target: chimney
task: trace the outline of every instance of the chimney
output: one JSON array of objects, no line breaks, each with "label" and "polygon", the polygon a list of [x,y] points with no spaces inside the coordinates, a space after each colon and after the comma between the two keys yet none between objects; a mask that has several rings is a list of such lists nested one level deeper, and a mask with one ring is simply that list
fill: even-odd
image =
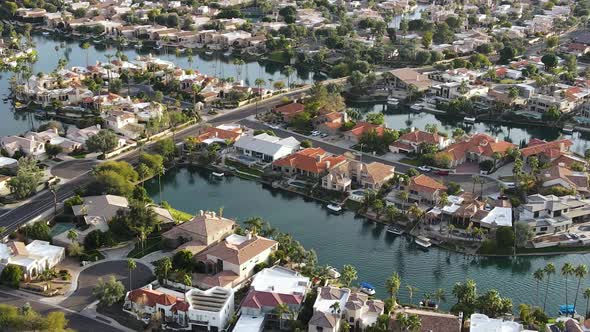
[{"label": "chimney", "polygon": [[247,240],[251,240],[252,238],[252,232],[248,231],[246,233],[246,238]]},{"label": "chimney", "polygon": [[199,210],[199,216],[204,216],[204,211],[203,210]]}]

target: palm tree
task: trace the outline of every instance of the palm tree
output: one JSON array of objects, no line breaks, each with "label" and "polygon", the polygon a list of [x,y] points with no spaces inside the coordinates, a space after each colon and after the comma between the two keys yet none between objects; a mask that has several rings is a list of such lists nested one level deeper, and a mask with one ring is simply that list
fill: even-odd
[{"label": "palm tree", "polygon": [[78,237],[78,233],[73,229],[70,229],[67,234],[67,238],[72,242],[72,244],[76,241]]},{"label": "palm tree", "polygon": [[258,230],[260,231],[263,227],[263,221],[261,218],[257,217],[253,217],[245,221],[244,222],[248,229],[254,233]]},{"label": "palm tree", "polygon": [[132,271],[136,269],[137,267],[135,260],[131,259],[128,259],[127,261],[127,265],[129,272],[129,290],[132,290]]},{"label": "palm tree", "polygon": [[192,286],[192,278],[190,274],[191,273],[185,273],[183,277],[183,283],[185,286],[185,291],[190,287]]},{"label": "palm tree", "polygon": [[287,90],[290,90],[291,88],[291,75],[293,74],[294,70],[295,69],[291,66],[285,66],[284,69],[285,73],[287,76]]},{"label": "palm tree", "polygon": [[436,290],[433,295],[434,299],[436,299],[437,303],[437,307],[440,303],[440,302],[444,302],[446,301],[446,297],[445,290],[441,288],[440,288]]},{"label": "palm tree", "polygon": [[416,287],[410,286],[412,285],[407,285],[406,287],[408,291],[409,301],[410,299],[410,305],[413,304],[413,297],[414,293],[418,291],[419,289]]},{"label": "palm tree", "polygon": [[[578,279],[578,282],[575,295],[574,306],[574,310],[576,307],[580,287],[581,279],[587,276],[589,272],[588,267],[584,264],[579,264],[575,269],[573,273]],[[572,314],[572,319],[573,317],[573,312]]]},{"label": "palm tree", "polygon": [[394,301],[395,295],[399,290],[401,283],[401,279],[398,273],[396,272],[392,274],[390,278],[386,280],[386,289],[387,291],[390,295],[391,300]]},{"label": "palm tree", "polygon": [[550,281],[550,277],[553,273],[554,275],[556,271],[554,264],[550,263],[549,263],[545,266],[544,271],[546,275],[546,280],[547,280],[545,297],[543,307],[543,311],[545,311],[547,298],[548,294],[549,285]]},{"label": "palm tree", "polygon": [[255,85],[259,88],[258,89],[259,98],[256,99],[256,114],[258,114],[258,101],[262,99],[262,94],[261,87],[264,83],[265,85],[265,80],[261,78],[257,78],[255,81]]},{"label": "palm tree", "polygon": [[351,328],[350,324],[345,320],[343,320],[341,324],[339,332],[349,332]]},{"label": "palm tree", "polygon": [[536,291],[537,303],[539,303],[539,286],[541,281],[543,281],[544,277],[544,270],[540,268],[533,273],[533,278],[535,279],[536,283]]},{"label": "palm tree", "polygon": [[291,311],[286,303],[282,303],[278,305],[277,305],[274,310],[279,320],[279,328],[282,329],[283,327],[283,316],[287,313]]},{"label": "palm tree", "polygon": [[88,49],[90,48],[90,44],[88,42],[84,42],[81,46],[82,49],[84,49],[86,58],[86,65],[88,68],[89,64],[89,58],[88,60],[89,53]]},{"label": "palm tree", "polygon": [[568,277],[572,275],[574,272],[574,268],[572,264],[568,262],[567,262],[562,266],[561,273],[565,280],[565,291],[566,305],[568,305],[569,304],[568,299]]},{"label": "palm tree", "polygon": [[408,325],[409,331],[416,332],[416,331],[420,331],[421,325],[421,320],[419,316],[415,314],[411,314],[413,315],[409,315],[408,320]]},{"label": "palm tree", "polygon": [[589,317],[588,316],[590,301],[590,288],[586,288],[584,291],[583,296],[586,300],[586,310],[585,317]]}]

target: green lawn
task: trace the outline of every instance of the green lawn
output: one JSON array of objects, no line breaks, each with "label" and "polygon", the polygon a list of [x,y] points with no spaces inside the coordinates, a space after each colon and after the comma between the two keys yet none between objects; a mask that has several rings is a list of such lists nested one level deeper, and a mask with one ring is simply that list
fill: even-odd
[{"label": "green lawn", "polygon": [[80,257],[80,261],[88,261],[95,262],[93,261],[103,260],[105,257],[97,250],[86,250]]},{"label": "green lawn", "polygon": [[225,161],[225,165],[233,167],[239,171],[243,173],[246,173],[253,176],[258,177],[262,176],[263,175],[263,171],[257,169],[253,169],[246,166],[242,164],[241,163],[226,159]]},{"label": "green lawn", "polygon": [[167,209],[168,210],[176,221],[179,222],[183,222],[188,221],[193,218],[193,215],[190,214],[183,211],[178,210],[171,207]]},{"label": "green lawn", "polygon": [[289,62],[289,59],[287,55],[284,51],[275,51],[268,55],[268,60],[275,62],[281,63],[285,64]]},{"label": "green lawn", "polygon": [[422,166],[422,162],[419,160],[417,159],[403,158],[399,161],[402,163],[415,166]]},{"label": "green lawn", "polygon": [[161,235],[157,235],[152,238],[149,238],[145,243],[143,250],[141,245],[139,242],[135,244],[134,250],[131,250],[127,256],[129,258],[140,258],[150,253],[161,249],[162,247]]}]

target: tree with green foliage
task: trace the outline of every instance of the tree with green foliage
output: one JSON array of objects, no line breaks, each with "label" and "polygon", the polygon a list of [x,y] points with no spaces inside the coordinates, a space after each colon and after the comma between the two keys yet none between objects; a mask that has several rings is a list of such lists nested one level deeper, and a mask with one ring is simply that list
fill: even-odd
[{"label": "tree with green foliage", "polygon": [[353,281],[357,280],[358,276],[357,271],[354,266],[350,265],[344,265],[342,270],[341,277],[340,276],[341,281],[346,287],[350,287]]},{"label": "tree with green foliage", "polygon": [[[581,280],[587,276],[589,272],[587,265],[583,264],[581,264],[575,267],[573,274],[578,280],[575,296],[574,303],[574,308],[576,308],[578,297],[580,290]],[[572,312],[572,319],[574,315]]]},{"label": "tree with green foliage", "polygon": [[127,162],[123,161],[107,161],[100,164],[94,168],[94,173],[97,174],[108,171],[112,171],[122,176],[126,180],[130,182],[134,183],[138,181],[139,177],[132,165]]},{"label": "tree with green foliage", "polygon": [[386,281],[386,289],[389,294],[391,299],[394,300],[396,295],[399,290],[401,283],[401,278],[397,272],[391,275]]},{"label": "tree with green foliage", "polygon": [[88,186],[87,191],[88,194],[97,195],[102,195],[107,194],[124,196],[128,197],[133,193],[134,184],[130,182],[120,174],[111,170],[107,170],[109,171],[104,171],[94,174],[94,181]]},{"label": "tree with green foliage", "polygon": [[543,311],[545,311],[546,307],[546,303],[547,299],[550,280],[551,275],[555,274],[556,270],[554,264],[550,263],[548,263],[545,267],[544,269],[544,273],[546,277],[546,282],[547,280],[546,286],[545,297],[543,305]]},{"label": "tree with green foliage", "polygon": [[172,262],[170,258],[168,257],[164,257],[156,262],[155,265],[155,270],[154,272],[156,276],[161,282],[166,279],[167,279],[170,272],[173,268]]},{"label": "tree with green foliage", "polygon": [[502,298],[497,290],[488,290],[485,294],[477,298],[476,303],[476,307],[480,313],[482,313],[490,317],[497,317],[512,312],[512,300],[509,298]]},{"label": "tree with green foliage", "polygon": [[132,259],[128,259],[127,262],[127,266],[129,273],[129,290],[133,289],[132,286],[132,271],[136,269],[137,267],[137,263]]},{"label": "tree with green foliage", "polygon": [[425,49],[429,49],[431,44],[432,44],[433,34],[431,31],[427,31],[423,34],[421,43]]},{"label": "tree with green foliage", "polygon": [[117,302],[121,300],[125,294],[125,289],[124,285],[113,276],[111,275],[107,281],[105,281],[101,278],[98,278],[98,284],[94,287],[93,291],[93,295],[99,300],[99,305],[106,307],[106,306],[110,306]]},{"label": "tree with green foliage", "polygon": [[545,70],[548,71],[556,67],[558,63],[558,59],[557,59],[556,55],[552,54],[545,54],[541,59],[545,67]]},{"label": "tree with green foliage", "polygon": [[174,254],[172,258],[172,268],[176,270],[182,270],[188,273],[192,272],[193,266],[193,255],[191,251],[187,250],[181,250]]},{"label": "tree with green foliage", "polygon": [[119,143],[119,139],[117,135],[111,130],[105,129],[101,129],[97,134],[92,136],[87,139],[86,144],[87,149],[92,152],[101,152],[105,156],[108,152],[112,151],[117,148]]},{"label": "tree with green foliage", "polygon": [[0,276],[0,284],[10,287],[15,288],[19,288],[19,283],[23,280],[24,272],[21,266],[9,264],[1,271]]},{"label": "tree with green foliage", "polygon": [[550,121],[552,122],[556,121],[560,118],[561,114],[561,112],[554,106],[550,106],[542,115],[542,119],[545,121]]},{"label": "tree with green foliage", "polygon": [[36,192],[37,187],[43,176],[43,172],[37,165],[37,161],[32,157],[24,157],[18,160],[18,169],[17,174],[8,181],[8,186],[11,193],[19,200],[30,196]]},{"label": "tree with green foliage", "polygon": [[462,312],[467,316],[470,316],[474,311],[475,303],[477,299],[476,282],[468,278],[465,283],[458,282],[453,286],[452,291],[452,295],[457,299],[457,303],[451,308],[451,312],[455,313]]},{"label": "tree with green foliage", "polygon": [[171,160],[174,156],[176,152],[176,147],[174,141],[170,138],[166,138],[161,140],[156,144],[156,150],[167,160]]}]

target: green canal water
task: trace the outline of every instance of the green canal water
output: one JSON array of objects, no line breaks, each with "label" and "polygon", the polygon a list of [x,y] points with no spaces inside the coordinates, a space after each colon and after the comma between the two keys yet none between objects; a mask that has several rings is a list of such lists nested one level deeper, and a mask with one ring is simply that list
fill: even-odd
[{"label": "green canal water", "polygon": [[[221,179],[213,178],[207,170],[196,168],[171,169],[162,179],[162,197],[174,207],[193,214],[200,210],[224,208],[224,215],[242,221],[250,217],[259,216],[281,231],[290,233],[307,248],[316,250],[320,263],[330,265],[341,269],[344,264],[352,264],[358,269],[359,281],[367,281],[377,286],[377,296],[385,297],[384,282],[395,271],[402,276],[401,301],[408,301],[406,284],[420,289],[414,296],[414,301],[425,293],[431,293],[440,287],[447,291],[447,302],[441,305],[447,310],[453,303],[451,289],[453,284],[472,277],[477,283],[479,292],[494,288],[500,290],[501,294],[511,297],[516,307],[520,303],[536,303],[536,290],[532,272],[550,262],[555,264],[558,271],[565,262],[590,265],[590,255],[573,254],[557,256],[520,257],[514,260],[507,258],[473,258],[432,247],[427,251],[419,250],[406,237],[395,237],[385,231],[384,227],[356,217],[350,211],[339,215],[330,214],[323,205],[315,201],[306,199],[298,195],[274,189],[256,182],[235,177]],[[563,277],[555,274],[550,284],[547,307],[550,314],[556,315],[558,305],[565,302]],[[157,180],[152,180],[146,188],[154,200],[159,200]],[[574,293],[574,283],[570,282],[570,300]],[[585,279],[582,288],[590,287],[590,279]],[[586,303],[579,299],[579,303]]]}]

